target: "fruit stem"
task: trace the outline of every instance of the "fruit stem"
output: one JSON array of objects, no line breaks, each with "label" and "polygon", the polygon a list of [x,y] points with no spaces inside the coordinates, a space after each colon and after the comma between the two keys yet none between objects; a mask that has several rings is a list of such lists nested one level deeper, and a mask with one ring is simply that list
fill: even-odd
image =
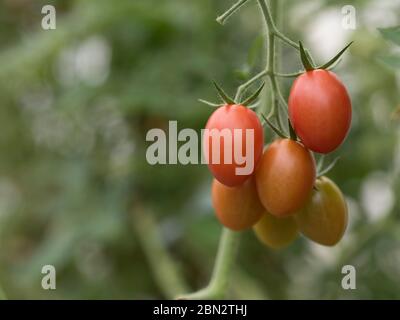
[{"label": "fruit stem", "polygon": [[191,293],[178,297],[178,299],[204,300],[207,299],[220,299],[224,298],[228,288],[229,279],[232,272],[233,265],[237,252],[241,233],[224,228],[221,235],[215,264],[210,282],[206,287],[196,292]]}]

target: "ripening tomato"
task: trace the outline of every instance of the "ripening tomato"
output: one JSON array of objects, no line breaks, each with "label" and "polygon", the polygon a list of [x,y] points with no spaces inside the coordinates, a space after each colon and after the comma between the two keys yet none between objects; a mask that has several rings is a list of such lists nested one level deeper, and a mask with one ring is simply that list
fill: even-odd
[{"label": "ripening tomato", "polygon": [[278,139],[271,144],[264,152],[256,171],[256,182],[258,194],[261,201],[268,212],[279,217],[283,217],[293,214],[303,206],[309,197],[315,181],[316,174],[315,161],[310,151],[296,141],[289,139]]},{"label": "ripening tomato", "polygon": [[259,222],[256,223],[253,228],[256,235],[259,240],[266,245],[274,249],[279,249],[285,247],[294,241],[294,240],[298,235],[298,228],[296,222],[292,216],[284,218],[279,218],[272,215],[267,212],[265,212]]},{"label": "ripening tomato", "polygon": [[239,186],[235,187],[228,187],[222,184],[215,179],[213,180],[212,189],[212,202],[218,219],[223,225],[235,231],[239,231],[247,229],[253,226],[258,221],[265,210],[259,200],[257,194],[254,178],[252,177]]},{"label": "ripening tomato", "polygon": [[297,78],[292,86],[289,98],[289,117],[292,125],[296,133],[300,138],[306,147],[315,152],[326,154],[336,149],[344,140],[350,128],[352,111],[350,97],[344,85],[335,74],[329,71],[318,69],[319,70],[308,71]]},{"label": "ripening tomato", "polygon": [[205,158],[208,159],[208,166],[215,178],[223,184],[231,187],[240,185],[251,176],[254,171],[261,156],[263,147],[263,129],[260,121],[255,112],[241,105],[226,105],[219,108],[212,114],[208,120],[204,134],[204,148]]},{"label": "ripening tomato", "polygon": [[326,177],[317,178],[316,185],[316,190],[313,191],[312,195],[307,203],[298,213],[295,217],[301,232],[310,239],[320,244],[328,246],[332,246],[339,242],[343,235],[347,226],[348,216],[347,206],[343,195],[335,183]]}]

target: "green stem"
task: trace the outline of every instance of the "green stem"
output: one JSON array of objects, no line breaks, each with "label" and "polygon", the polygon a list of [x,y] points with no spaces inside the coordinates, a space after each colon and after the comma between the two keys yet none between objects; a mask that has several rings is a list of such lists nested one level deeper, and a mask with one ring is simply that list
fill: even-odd
[{"label": "green stem", "polygon": [[[267,26],[268,38],[268,51],[271,52],[271,46],[273,50],[275,45],[275,37],[280,39],[297,50],[300,50],[299,44],[292,40],[286,36],[279,30],[274,21],[274,17],[265,0],[258,0],[259,5],[263,14],[263,16]],[[273,77],[296,77],[304,73],[304,71],[301,71],[293,73],[275,73],[275,66],[269,61],[265,69],[243,84],[239,86],[237,92],[235,96],[235,101],[239,101],[243,93],[253,84],[260,79],[266,76]],[[277,86],[278,89],[276,94],[281,102],[285,102],[283,104],[284,107],[286,104],[285,99],[281,99],[283,98],[281,91],[279,90],[279,86]],[[307,49],[305,49],[307,55],[312,63],[314,64],[313,58]],[[276,4],[277,7],[274,13],[275,17],[279,15],[279,3]],[[277,56],[274,53],[272,59]],[[271,56],[267,52],[268,57]]]},{"label": "green stem", "polygon": [[[268,75],[270,79],[272,91],[271,93],[272,99],[272,107],[270,112],[268,118],[274,117],[277,122],[278,127],[282,132],[282,125],[278,108],[279,106],[280,92],[278,83],[274,74],[275,72],[276,59],[275,44],[276,28],[273,17],[269,8],[265,0],[258,0],[265,22],[267,27],[268,37],[267,62],[266,70],[269,70]],[[278,13],[277,7],[274,13],[277,15]]]},{"label": "green stem", "polygon": [[240,0],[236,3],[224,13],[217,18],[216,21],[221,24],[225,24],[227,20],[249,0]]},{"label": "green stem", "polygon": [[178,299],[190,299],[194,300],[217,299],[223,299],[228,288],[228,283],[232,270],[233,263],[236,256],[239,241],[241,233],[232,231],[228,229],[224,228],[222,232],[217,255],[215,264],[211,279],[207,287],[196,292],[188,294],[178,297]]},{"label": "green stem", "polygon": [[286,36],[281,32],[276,29],[275,29],[274,33],[276,36],[278,38],[290,46],[291,46],[297,50],[299,50],[299,44],[298,44]]}]

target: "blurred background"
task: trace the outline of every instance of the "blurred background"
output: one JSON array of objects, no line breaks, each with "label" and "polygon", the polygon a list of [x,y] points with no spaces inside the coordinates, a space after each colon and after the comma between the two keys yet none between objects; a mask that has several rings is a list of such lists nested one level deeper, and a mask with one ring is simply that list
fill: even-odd
[{"label": "blurred background", "polygon": [[[213,109],[198,103],[197,98],[217,100],[210,80],[215,79],[231,92],[250,76],[258,72],[263,65],[262,22],[254,0],[222,27],[214,19],[233,4],[234,0],[123,0],[116,2],[101,0],[42,1],[36,0],[2,0],[0,6],[0,285],[8,298],[33,299],[136,299],[171,298],[185,291],[193,291],[207,284],[213,266],[221,228],[214,215],[210,199],[211,176],[204,165],[171,165],[151,166],[146,161],[146,132],[152,128],[167,128],[169,120],[178,120],[178,129],[189,128],[201,130]],[[344,29],[342,9],[349,1],[319,0],[284,0],[281,28],[294,40],[303,39],[319,63],[326,62],[351,40],[356,40],[336,71],[351,92],[354,114],[351,132],[343,146],[331,158],[340,155],[340,161],[328,176],[335,180],[347,197],[350,210],[350,224],[343,240],[335,248],[326,248],[301,238],[285,250],[275,251],[262,246],[250,230],[244,233],[228,297],[242,299],[391,299],[400,299],[400,177],[400,105],[399,38],[385,39],[377,29],[400,25],[400,0],[368,0],[350,1],[356,9],[356,30]],[[301,69],[297,52],[285,46],[282,50],[282,72],[292,72]],[[57,270],[57,290],[46,290],[41,288],[42,266],[52,264]],[[44,4],[54,4],[57,13],[56,30],[43,30],[41,9]],[[348,264],[355,266],[357,273],[357,290],[343,290],[341,268]],[[286,97],[293,79],[284,79],[280,83]]]}]

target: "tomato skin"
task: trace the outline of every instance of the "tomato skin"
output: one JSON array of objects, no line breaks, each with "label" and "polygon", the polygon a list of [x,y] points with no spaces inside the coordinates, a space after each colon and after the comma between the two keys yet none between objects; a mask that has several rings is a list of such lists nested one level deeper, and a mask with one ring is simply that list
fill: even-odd
[{"label": "tomato skin", "polygon": [[316,187],[319,190],[314,190],[312,195],[305,207],[301,209],[295,217],[301,232],[307,237],[317,243],[328,246],[332,246],[338,243],[343,236],[347,226],[348,218],[348,212],[346,203],[342,193],[335,183],[326,177],[317,178]]},{"label": "tomato skin", "polygon": [[325,154],[333,151],[340,146],[346,137],[350,127],[352,114],[351,101],[348,93],[344,85],[335,74],[329,71],[318,69],[319,70],[308,71],[297,78],[292,86],[289,98],[289,117],[292,125],[296,133],[306,147],[315,152]]},{"label": "tomato skin", "polygon": [[[213,112],[206,125],[206,129],[210,130],[215,129],[220,130],[227,129],[231,132],[232,136],[231,142],[233,147],[231,151],[232,157],[232,163],[224,163],[225,156],[224,153],[225,139],[221,139],[220,150],[221,159],[220,163],[212,163],[212,137],[207,130],[204,134],[204,142],[209,142],[204,144],[204,156],[210,160],[208,166],[214,177],[223,184],[230,187],[241,185],[253,173],[262,154],[263,145],[264,141],[263,130],[261,123],[255,112],[241,105],[224,105]],[[236,168],[244,167],[246,165],[237,163],[234,156],[235,146],[242,146],[242,155],[246,156],[246,129],[254,129],[254,147],[253,154],[247,155],[253,159],[253,169],[248,175],[240,175],[236,173]],[[242,138],[240,142],[234,136],[234,129],[242,129]]]},{"label": "tomato skin", "polygon": [[259,241],[265,245],[274,249],[280,249],[286,247],[296,239],[298,235],[298,228],[296,222],[292,216],[284,218],[279,218],[272,215],[267,212],[265,212],[258,223],[253,226],[253,229]]},{"label": "tomato skin", "polygon": [[308,199],[314,184],[316,175],[315,161],[310,151],[301,144],[290,139],[278,139],[271,144],[264,152],[256,172],[256,180],[258,195],[264,207],[272,214],[279,217],[284,217],[293,214],[301,208]]},{"label": "tomato skin", "polygon": [[259,200],[257,194],[254,178],[252,177],[239,186],[235,187],[228,187],[219,182],[218,180],[214,179],[212,185],[212,201],[218,220],[226,227],[232,230],[237,231],[248,229],[258,222],[265,210]]}]

